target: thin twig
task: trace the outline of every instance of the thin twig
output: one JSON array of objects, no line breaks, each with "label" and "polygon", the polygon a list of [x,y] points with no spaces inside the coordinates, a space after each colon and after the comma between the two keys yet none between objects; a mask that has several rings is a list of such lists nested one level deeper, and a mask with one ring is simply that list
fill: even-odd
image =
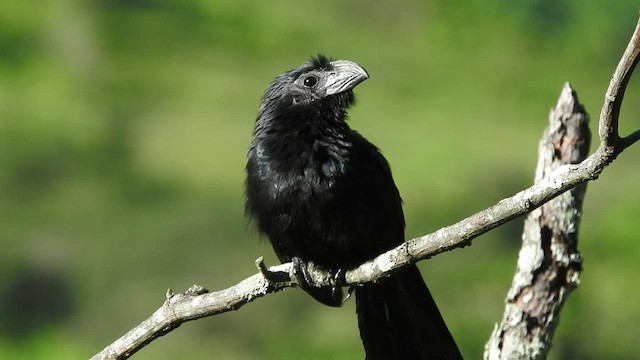
[{"label": "thin twig", "polygon": [[[627,147],[639,139],[637,134],[632,134],[633,138],[620,142],[620,137],[618,131],[618,126],[619,116],[626,88],[633,72],[639,60],[640,44],[640,21],[639,21],[618,65],[612,77],[605,95],[605,99],[600,116],[599,133],[601,142],[600,148],[608,152],[620,151]],[[623,149],[615,149],[622,145]]]}]

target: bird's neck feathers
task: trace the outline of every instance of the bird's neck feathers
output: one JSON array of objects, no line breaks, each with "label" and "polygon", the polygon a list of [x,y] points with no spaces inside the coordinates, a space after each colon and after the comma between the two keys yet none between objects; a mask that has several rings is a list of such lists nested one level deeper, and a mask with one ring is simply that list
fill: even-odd
[{"label": "bird's neck feathers", "polygon": [[[335,96],[330,99],[323,99],[309,105],[295,105],[291,99],[264,99],[259,111],[254,130],[254,134],[257,139],[268,137],[286,137],[288,141],[312,142],[326,138],[341,138],[351,131],[346,121],[347,115],[346,108],[354,101],[353,94],[349,92]],[[283,106],[282,102],[289,102]]]},{"label": "bird's neck feathers", "polygon": [[[346,110],[342,107],[337,107],[332,104],[318,104],[303,107],[297,106],[285,107],[281,106],[269,107],[269,102],[263,102],[259,114],[254,131],[255,138],[252,143],[250,152],[254,150],[259,157],[265,157],[279,160],[273,166],[281,171],[287,172],[291,171],[298,172],[310,167],[326,167],[333,172],[338,171],[342,167],[333,165],[344,163],[348,159],[351,147],[350,136],[351,130],[346,122]],[[327,167],[326,164],[334,164]]]}]

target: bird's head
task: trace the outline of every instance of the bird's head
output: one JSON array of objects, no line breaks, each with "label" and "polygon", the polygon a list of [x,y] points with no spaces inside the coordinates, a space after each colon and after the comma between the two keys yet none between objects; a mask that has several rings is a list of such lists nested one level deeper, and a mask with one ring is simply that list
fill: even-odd
[{"label": "bird's head", "polygon": [[332,60],[322,55],[318,55],[302,65],[277,76],[270,84],[264,94],[257,120],[266,119],[272,120],[276,118],[306,116],[313,114],[332,114],[337,117],[343,118],[346,110],[354,101],[352,89],[360,83],[369,77],[365,69],[353,61],[345,60]]}]

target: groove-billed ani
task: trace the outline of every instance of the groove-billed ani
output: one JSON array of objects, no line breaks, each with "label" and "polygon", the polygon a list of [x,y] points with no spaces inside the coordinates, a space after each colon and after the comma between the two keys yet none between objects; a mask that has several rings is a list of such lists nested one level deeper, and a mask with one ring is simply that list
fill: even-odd
[{"label": "groove-billed ani", "polygon": [[[337,273],[354,267],[404,242],[404,220],[400,197],[387,162],[376,147],[350,128],[345,121],[347,108],[354,103],[353,88],[369,77],[364,68],[351,61],[341,60],[333,61],[320,55],[301,66],[277,76],[269,85],[262,99],[248,155],[246,190],[246,211],[252,217],[260,231],[268,236],[279,259],[283,262],[293,261],[304,275],[305,262],[310,261]],[[461,359],[460,354],[417,268],[413,264],[376,283],[359,286],[355,290],[358,321],[367,359]],[[339,306],[342,301],[341,290],[334,288],[318,288],[308,284],[302,287],[319,301],[330,306]]]}]

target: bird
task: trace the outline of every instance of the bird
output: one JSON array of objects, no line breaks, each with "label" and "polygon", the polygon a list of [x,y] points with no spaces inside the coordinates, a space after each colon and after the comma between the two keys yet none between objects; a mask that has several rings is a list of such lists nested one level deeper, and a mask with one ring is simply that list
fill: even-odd
[{"label": "bird", "polygon": [[[260,233],[267,236],[280,262],[293,262],[301,287],[320,303],[331,306],[341,306],[344,300],[342,288],[335,286],[317,287],[307,280],[305,264],[312,263],[337,275],[351,269],[404,242],[405,224],[401,197],[393,179],[389,164],[378,148],[349,126],[346,112],[355,102],[354,88],[370,77],[367,71],[357,63],[349,60],[335,60],[319,54],[303,64],[277,76],[270,82],[261,99],[247,155],[245,190],[246,196],[245,211]],[[421,359],[463,359],[416,265],[411,264],[376,282],[355,286],[356,310],[359,330],[367,360]]]}]

